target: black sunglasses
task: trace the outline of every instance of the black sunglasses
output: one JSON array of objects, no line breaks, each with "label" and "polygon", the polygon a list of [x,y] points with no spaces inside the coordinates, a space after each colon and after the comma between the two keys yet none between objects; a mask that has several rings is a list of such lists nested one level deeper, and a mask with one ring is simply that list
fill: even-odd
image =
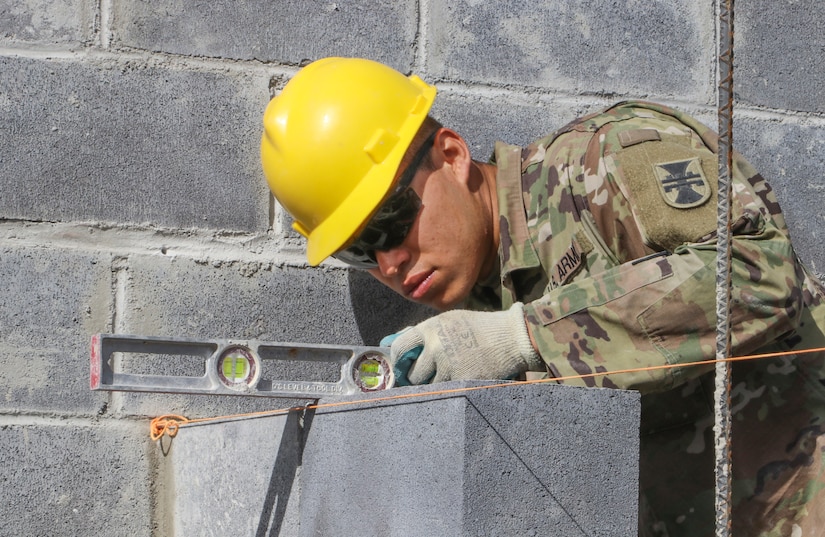
[{"label": "black sunglasses", "polygon": [[420,166],[432,147],[438,131],[436,129],[423,143],[414,156],[410,164],[401,175],[393,191],[380,206],[357,237],[344,248],[331,256],[358,269],[370,269],[378,266],[375,250],[385,251],[399,246],[407,237],[423,204],[416,192],[411,188],[411,184]]}]

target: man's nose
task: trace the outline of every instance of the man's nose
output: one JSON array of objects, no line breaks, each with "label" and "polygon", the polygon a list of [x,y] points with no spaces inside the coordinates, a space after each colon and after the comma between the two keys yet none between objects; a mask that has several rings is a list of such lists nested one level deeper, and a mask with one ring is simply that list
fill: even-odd
[{"label": "man's nose", "polygon": [[409,253],[402,245],[388,250],[380,251],[375,251],[376,260],[381,274],[385,277],[392,277],[398,274],[402,266],[409,258]]}]

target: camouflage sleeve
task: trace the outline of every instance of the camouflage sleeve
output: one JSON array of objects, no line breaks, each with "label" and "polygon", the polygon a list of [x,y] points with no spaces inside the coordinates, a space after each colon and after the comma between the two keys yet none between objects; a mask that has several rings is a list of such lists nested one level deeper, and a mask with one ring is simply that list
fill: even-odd
[{"label": "camouflage sleeve", "polygon": [[[596,373],[604,375],[568,381],[575,384],[639,390],[644,393],[667,390],[712,369],[710,364],[627,373],[620,371],[667,364],[690,364],[715,358],[715,279],[716,243],[712,240],[678,247],[673,254],[664,252],[626,263],[550,291],[541,298],[526,305],[526,318],[534,340],[552,375],[558,378]],[[740,217],[735,224],[732,247],[732,356],[745,355],[793,330],[798,322],[802,307],[801,283],[803,275],[788,238],[757,210]]]}]

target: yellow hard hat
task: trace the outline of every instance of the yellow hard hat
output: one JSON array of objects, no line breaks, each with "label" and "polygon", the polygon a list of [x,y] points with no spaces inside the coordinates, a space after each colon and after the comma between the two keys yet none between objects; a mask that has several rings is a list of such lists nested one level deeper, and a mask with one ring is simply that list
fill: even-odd
[{"label": "yellow hard hat", "polygon": [[263,168],[270,187],[277,200],[294,218],[293,227],[307,239],[307,260],[313,267],[346,245],[375,212],[392,185],[400,162],[431,107],[437,91],[414,74],[408,77],[391,68],[371,60],[347,58],[325,58],[307,65],[292,78],[280,94],[271,100],[265,111],[261,153]]}]

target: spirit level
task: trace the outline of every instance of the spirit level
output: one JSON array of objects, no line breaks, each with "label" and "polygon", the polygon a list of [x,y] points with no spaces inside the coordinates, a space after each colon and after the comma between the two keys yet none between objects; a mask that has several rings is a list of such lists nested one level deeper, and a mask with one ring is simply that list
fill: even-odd
[{"label": "spirit level", "polygon": [[[90,384],[92,390],[233,395],[317,399],[324,396],[350,394],[383,390],[393,386],[394,378],[387,348],[381,347],[288,343],[225,339],[203,340],[167,338],[127,335],[97,334],[92,337]],[[180,373],[180,363],[185,363],[197,372]],[[128,371],[127,364],[137,364],[136,371]]]}]

